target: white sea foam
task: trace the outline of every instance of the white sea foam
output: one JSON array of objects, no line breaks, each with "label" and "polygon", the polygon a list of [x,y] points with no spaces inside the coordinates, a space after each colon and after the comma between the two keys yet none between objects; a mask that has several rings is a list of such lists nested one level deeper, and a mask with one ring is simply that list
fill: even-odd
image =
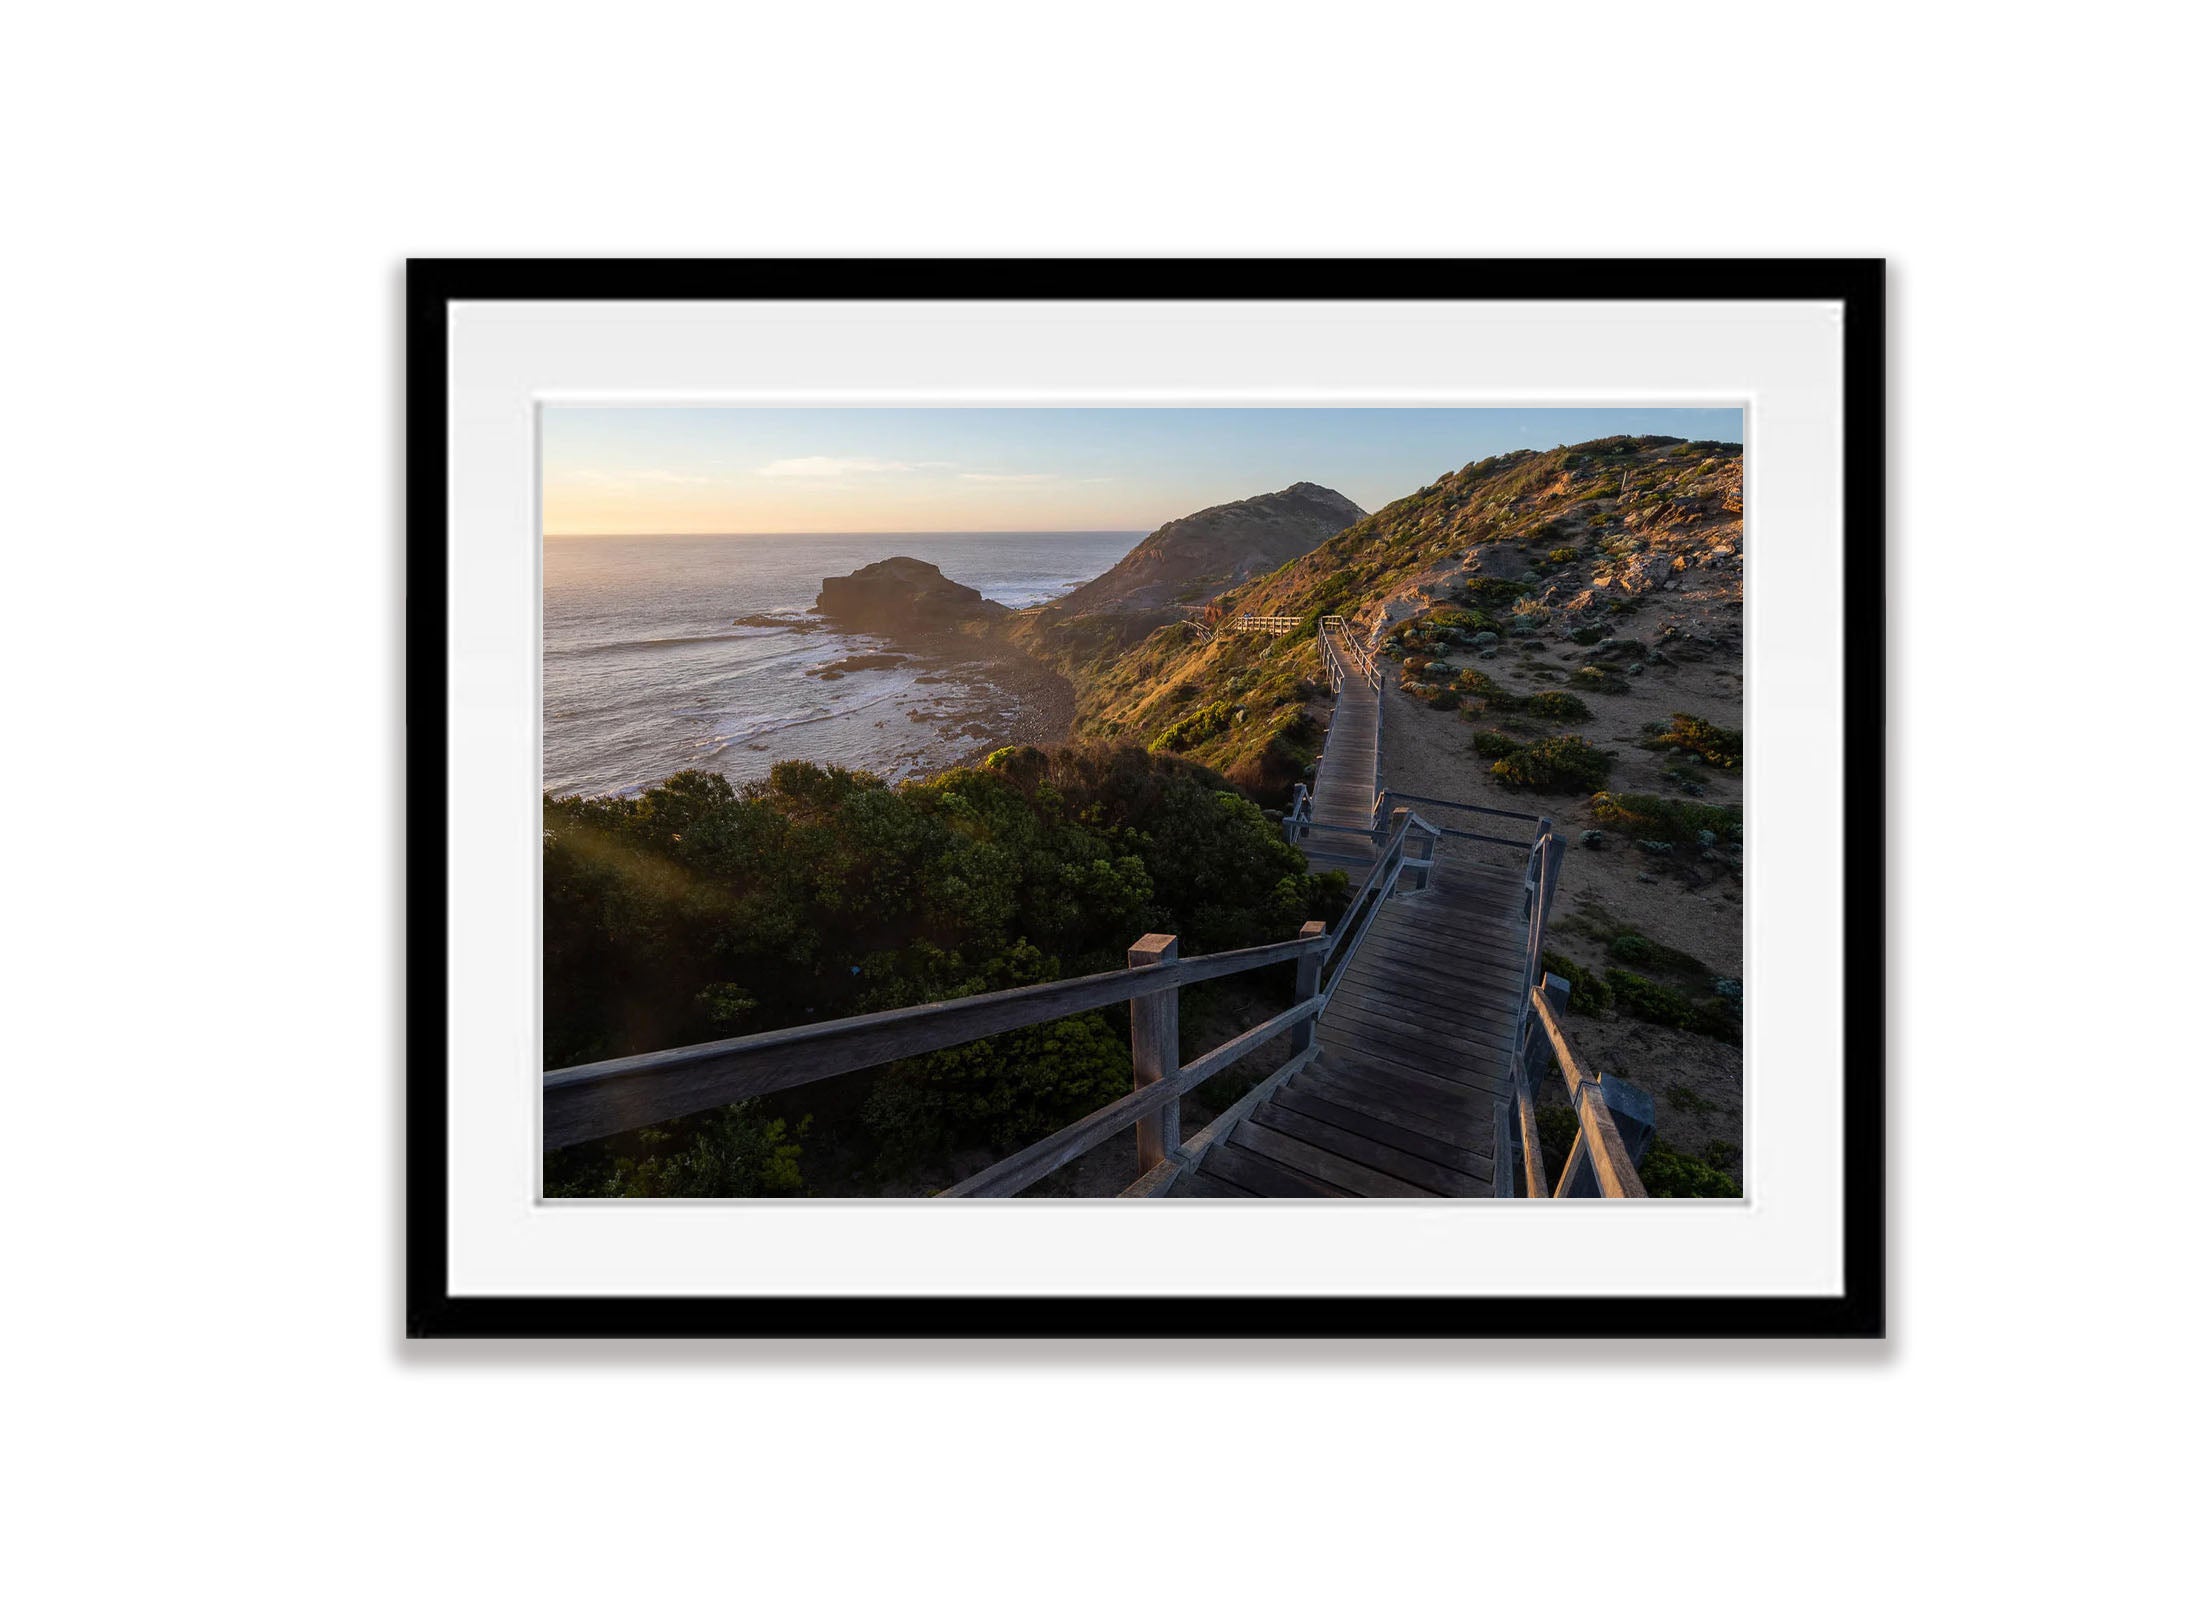
[{"label": "white sea foam", "polygon": [[[914,656],[906,667],[864,670],[831,681],[811,675],[813,668],[848,655],[901,652],[890,640],[740,620],[808,621],[821,579],[894,555],[913,556],[1017,609],[1057,598],[1111,566],[1139,537],[1124,535],[715,536],[692,538],[567,538],[544,542],[544,784],[557,793],[631,793],[688,766],[704,766],[740,781],[760,776],[774,760],[817,759],[901,776],[971,742],[953,728],[956,720],[990,715],[992,693],[956,678],[919,686],[917,676],[939,676],[939,664]],[[890,708],[898,699],[904,708],[949,712],[948,721],[917,723]]]}]

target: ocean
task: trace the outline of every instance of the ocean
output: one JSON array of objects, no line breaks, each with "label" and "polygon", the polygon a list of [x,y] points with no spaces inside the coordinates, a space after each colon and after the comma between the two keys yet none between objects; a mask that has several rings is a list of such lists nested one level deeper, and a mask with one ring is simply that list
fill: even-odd
[{"label": "ocean", "polygon": [[801,625],[824,579],[897,554],[933,562],[949,577],[1015,609],[1056,598],[1108,569],[1144,536],[1136,532],[1061,534],[566,536],[543,540],[543,785],[557,796],[631,793],[691,766],[721,772],[737,782],[763,776],[775,761],[802,759],[865,769],[895,780],[944,767],[975,752],[1014,721],[1005,690],[981,665],[939,663],[912,656],[898,664],[818,677],[832,663],[865,653],[906,654],[887,640]]}]

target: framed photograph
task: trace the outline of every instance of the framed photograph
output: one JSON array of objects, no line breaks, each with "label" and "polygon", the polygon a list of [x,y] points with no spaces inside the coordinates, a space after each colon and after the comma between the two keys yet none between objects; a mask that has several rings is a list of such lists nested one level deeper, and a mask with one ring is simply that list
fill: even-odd
[{"label": "framed photograph", "polygon": [[409,807],[408,1330],[416,1336],[1879,1336],[1884,1332],[1884,264],[1878,261],[414,261],[408,269]]}]

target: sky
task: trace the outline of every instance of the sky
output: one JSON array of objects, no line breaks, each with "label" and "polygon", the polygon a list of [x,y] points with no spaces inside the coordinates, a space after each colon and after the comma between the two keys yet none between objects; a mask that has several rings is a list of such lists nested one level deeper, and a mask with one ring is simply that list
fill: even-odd
[{"label": "sky", "polygon": [[775,408],[550,406],[543,411],[543,515],[545,536],[589,534],[1146,531],[1196,510],[1310,481],[1338,490],[1369,512],[1477,459],[1523,448],[1544,449],[1614,434],[1652,433],[1741,442],[1741,409],[1429,408]]}]

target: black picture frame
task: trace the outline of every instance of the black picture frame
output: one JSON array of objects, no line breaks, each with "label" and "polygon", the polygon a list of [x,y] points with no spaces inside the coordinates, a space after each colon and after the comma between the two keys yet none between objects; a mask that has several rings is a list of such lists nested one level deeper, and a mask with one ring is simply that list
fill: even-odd
[{"label": "black picture frame", "polygon": [[[443,260],[409,261],[406,298],[407,796],[406,1332],[412,1337],[1109,1337],[1470,1337],[1883,1337],[1886,1325],[1885,1020],[1885,262],[1878,259],[1650,260]],[[890,1297],[504,1297],[452,1295],[448,1280],[448,759],[448,308],[457,301],[853,299],[1819,300],[1841,302],[1845,619],[1843,1292],[1836,1296],[1598,1297]]]}]

